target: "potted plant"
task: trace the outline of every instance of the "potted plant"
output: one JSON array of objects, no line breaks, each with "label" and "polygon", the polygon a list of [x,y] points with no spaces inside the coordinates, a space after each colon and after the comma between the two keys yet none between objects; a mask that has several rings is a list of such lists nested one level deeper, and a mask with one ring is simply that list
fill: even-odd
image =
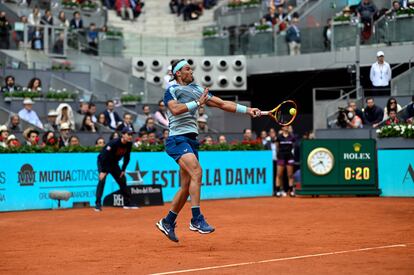
[{"label": "potted plant", "polygon": [[68,92],[65,88],[61,90],[59,89],[56,90],[52,88],[46,93],[45,98],[50,101],[63,101],[72,102],[75,100],[76,96],[76,94],[74,93]]},{"label": "potted plant", "polygon": [[141,102],[141,96],[137,95],[125,94],[121,97],[121,103],[124,105],[135,105],[140,102]]},{"label": "potted plant", "polygon": [[62,7],[66,9],[76,9],[78,7],[78,3],[77,2],[73,2],[70,0],[63,0],[62,3]]}]

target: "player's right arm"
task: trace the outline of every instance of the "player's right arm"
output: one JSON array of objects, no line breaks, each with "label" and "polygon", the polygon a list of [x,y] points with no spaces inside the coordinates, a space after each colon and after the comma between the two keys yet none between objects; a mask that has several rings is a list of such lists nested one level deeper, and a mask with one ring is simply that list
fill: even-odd
[{"label": "player's right arm", "polygon": [[164,103],[168,108],[172,114],[172,115],[176,116],[196,109],[200,106],[200,102],[199,100],[191,101],[187,103],[180,103],[175,96],[174,86],[167,89],[167,90],[164,97]]}]

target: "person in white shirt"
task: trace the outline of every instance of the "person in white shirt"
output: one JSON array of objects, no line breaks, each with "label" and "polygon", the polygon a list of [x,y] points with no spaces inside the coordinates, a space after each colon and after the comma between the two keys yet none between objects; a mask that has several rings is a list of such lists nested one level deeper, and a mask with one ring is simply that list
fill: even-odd
[{"label": "person in white shirt", "polygon": [[370,75],[370,79],[374,88],[386,88],[389,86],[392,75],[391,74],[391,68],[389,64],[390,63],[385,62],[384,59],[384,52],[382,51],[378,51],[377,54],[377,62],[376,62],[371,66]]},{"label": "person in white shirt", "polygon": [[172,80],[172,66],[170,66],[172,65],[168,66],[168,70],[166,75],[164,76],[163,83],[163,87],[165,90],[169,88],[171,86],[177,83],[176,82],[173,78]]},{"label": "person in white shirt", "polygon": [[20,110],[18,114],[20,118],[42,129],[43,129],[43,125],[38,116],[36,112],[33,110],[32,109],[34,103],[30,98],[26,98],[23,102],[24,108],[21,110]]}]

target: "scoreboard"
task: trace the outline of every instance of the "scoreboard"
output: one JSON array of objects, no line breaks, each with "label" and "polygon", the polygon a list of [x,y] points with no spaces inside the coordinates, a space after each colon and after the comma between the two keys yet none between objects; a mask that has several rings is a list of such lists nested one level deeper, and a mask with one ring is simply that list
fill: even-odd
[{"label": "scoreboard", "polygon": [[297,190],[298,195],[379,195],[381,190],[378,190],[376,144],[374,139],[321,139],[319,140],[304,140],[301,145],[301,189]]}]

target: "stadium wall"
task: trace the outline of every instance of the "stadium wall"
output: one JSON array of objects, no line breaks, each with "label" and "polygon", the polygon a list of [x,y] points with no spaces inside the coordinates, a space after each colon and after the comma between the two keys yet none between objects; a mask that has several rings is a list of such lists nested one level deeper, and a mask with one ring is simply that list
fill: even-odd
[{"label": "stadium wall", "polygon": [[[67,201],[63,201],[61,205],[64,208],[72,208],[74,203],[84,203],[95,204],[95,191],[98,180],[97,161],[97,153],[62,153],[50,154],[45,153],[41,154],[0,154],[0,211],[10,211],[57,208],[57,202],[49,198],[49,191],[68,191],[72,193],[72,197]],[[203,176],[202,199],[218,199],[269,196],[273,195],[272,162],[271,151],[235,151],[233,152],[200,152],[200,159],[203,170]],[[165,202],[171,201],[175,193],[179,188],[179,177],[178,166],[165,152],[154,152],[150,153],[132,153],[127,172],[127,180],[129,185],[139,182],[141,177],[144,184],[158,184],[162,186],[163,198]],[[110,175],[107,179],[103,198],[119,189]]]}]

